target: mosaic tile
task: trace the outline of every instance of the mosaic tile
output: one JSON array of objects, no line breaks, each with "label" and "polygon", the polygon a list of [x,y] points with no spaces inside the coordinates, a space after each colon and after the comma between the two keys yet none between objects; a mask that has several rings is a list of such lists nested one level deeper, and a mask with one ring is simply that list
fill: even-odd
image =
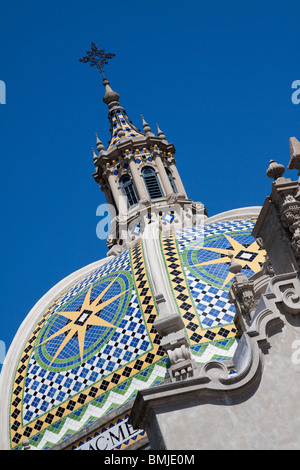
[{"label": "mosaic tile", "polygon": [[[53,304],[41,315],[39,321],[34,325],[18,364],[11,396],[11,447],[19,449],[24,438],[29,438],[32,446],[38,449],[47,449],[135,397],[139,389],[157,386],[168,376],[168,358],[160,345],[161,339],[153,326],[158,313],[151,291],[143,251],[143,243],[139,239],[132,248],[92,272],[54,300]],[[212,359],[225,360],[232,358],[237,344],[238,333],[233,322],[234,308],[229,302],[228,293],[230,283],[228,250],[243,266],[243,271],[249,276],[260,269],[264,256],[251,235],[254,220],[236,220],[196,227],[191,227],[175,232],[171,230],[161,237],[160,243],[171,288],[184,324],[193,357],[200,365]]]},{"label": "mosaic tile", "polygon": [[126,449],[131,444],[139,440],[146,435],[145,431],[139,430],[135,430],[128,424],[129,414],[125,412],[122,416],[118,417],[96,430],[92,432],[80,440],[71,445],[67,450],[119,450]]},{"label": "mosaic tile", "polygon": [[108,148],[112,148],[119,142],[118,129],[121,128],[125,134],[125,138],[131,138],[145,136],[142,132],[137,129],[129,119],[124,109],[120,108],[110,114],[111,134],[110,141]]},{"label": "mosaic tile", "polygon": [[[206,360],[227,358],[232,356],[237,345],[238,333],[233,322],[235,311],[234,307],[229,301],[228,293],[233,277],[229,271],[231,260],[228,253],[243,266],[242,272],[249,277],[260,270],[265,258],[265,253],[259,246],[251,234],[255,223],[254,219],[243,219],[214,223],[197,227],[190,227],[176,232],[176,244],[174,243],[174,253],[177,245],[180,256],[182,271],[181,277],[185,279],[191,293],[192,307],[182,314],[187,328],[193,327],[194,331],[190,337],[192,350],[198,357],[197,361],[201,363]],[[205,346],[197,347],[195,343],[202,345],[206,339],[210,339],[209,347]],[[230,350],[230,355],[221,351],[225,343]],[[180,290],[180,286],[176,288]]]},{"label": "mosaic tile", "polygon": [[[52,445],[66,433],[80,429],[76,424],[85,425],[91,418],[88,410],[99,410],[97,418],[117,406],[132,398],[138,389],[163,381],[167,373],[167,364],[163,359],[165,353],[160,347],[160,338],[153,328],[153,321],[157,314],[149,286],[140,242],[131,251],[121,255],[92,273],[65,293],[44,315],[32,334],[20,360],[24,367],[19,367],[12,395],[12,419],[11,423],[12,446],[18,445],[24,437],[36,438],[33,444],[40,447]],[[143,370],[146,375],[138,376]]]}]

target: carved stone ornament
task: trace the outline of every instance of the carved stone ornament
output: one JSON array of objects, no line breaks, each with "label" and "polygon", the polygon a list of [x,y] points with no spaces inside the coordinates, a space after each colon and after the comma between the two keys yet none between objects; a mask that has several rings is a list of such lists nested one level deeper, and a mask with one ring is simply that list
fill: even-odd
[{"label": "carved stone ornament", "polygon": [[235,299],[235,303],[238,303],[241,311],[243,314],[247,314],[250,310],[254,308],[255,304],[255,299],[254,288],[253,284],[246,276],[241,274],[237,274],[232,284],[232,290],[234,294]]},{"label": "carved stone ornament", "polygon": [[162,347],[166,350],[170,361],[170,375],[172,382],[176,382],[184,380],[193,376],[194,372],[198,367],[195,361],[192,359],[190,349],[183,329],[171,333],[164,337],[161,342]]},{"label": "carved stone ornament", "polygon": [[295,254],[299,260],[300,254],[300,202],[296,200],[294,196],[290,194],[286,194],[281,205],[281,211],[280,219],[284,228],[291,234],[291,238],[290,243]]},{"label": "carved stone ornament", "polygon": [[121,254],[125,251],[125,248],[123,246],[115,244],[112,248],[108,251],[107,256],[117,256]]},{"label": "carved stone ornament", "polygon": [[298,140],[294,137],[291,137],[289,141],[290,151],[290,161],[288,165],[288,169],[296,169],[300,170],[300,144]]},{"label": "carved stone ornament", "polygon": [[270,160],[269,165],[269,166],[266,172],[267,176],[276,180],[279,178],[281,178],[285,171],[285,167],[283,165],[279,164],[274,160]]},{"label": "carved stone ornament", "polygon": [[167,203],[170,204],[175,204],[177,202],[179,195],[174,193],[174,194],[172,193],[167,196]]}]

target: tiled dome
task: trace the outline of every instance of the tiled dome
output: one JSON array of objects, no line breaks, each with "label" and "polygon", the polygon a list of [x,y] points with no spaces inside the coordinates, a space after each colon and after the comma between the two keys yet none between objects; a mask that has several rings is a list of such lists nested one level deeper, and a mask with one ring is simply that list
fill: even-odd
[{"label": "tiled dome", "polygon": [[[29,438],[32,446],[41,449],[49,448],[98,418],[132,399],[140,389],[154,387],[168,378],[168,357],[160,344],[160,337],[153,326],[158,313],[151,291],[143,248],[143,240],[138,240],[132,248],[118,256],[108,258],[76,275],[73,284],[66,282],[53,289],[46,308],[35,307],[35,321],[27,317],[26,330],[30,319],[30,332],[22,353],[15,361],[13,388],[10,392],[11,448],[19,448],[24,438]],[[238,333],[233,322],[235,308],[229,303],[228,292],[232,279],[229,269],[230,260],[229,251],[241,264],[247,277],[260,270],[265,255],[251,235],[255,220],[239,218],[170,232],[168,236],[161,234],[161,248],[170,282],[170,286],[185,326],[185,330],[193,357],[198,364],[213,359],[224,360],[232,357],[236,347]],[[18,334],[22,336],[22,326]]]}]

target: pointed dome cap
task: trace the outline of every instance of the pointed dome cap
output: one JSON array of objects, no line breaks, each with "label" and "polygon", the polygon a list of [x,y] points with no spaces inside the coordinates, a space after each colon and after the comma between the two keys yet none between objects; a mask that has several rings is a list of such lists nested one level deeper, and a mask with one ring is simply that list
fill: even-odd
[{"label": "pointed dome cap", "polygon": [[110,84],[110,83],[106,78],[103,80],[103,84],[105,87],[105,94],[103,98],[103,102],[108,105],[112,104],[110,103],[114,103],[118,104],[119,100],[119,94],[111,89]]},{"label": "pointed dome cap", "polygon": [[120,95],[116,92],[112,90],[110,86],[110,82],[105,78],[103,80],[103,84],[105,87],[105,94],[103,98],[103,102],[108,105],[109,111],[108,115],[110,123],[110,132],[111,134],[109,144],[107,150],[111,149],[113,147],[118,143],[127,139],[131,139],[135,137],[142,137],[143,133],[135,127],[128,117],[126,112],[119,102]]}]

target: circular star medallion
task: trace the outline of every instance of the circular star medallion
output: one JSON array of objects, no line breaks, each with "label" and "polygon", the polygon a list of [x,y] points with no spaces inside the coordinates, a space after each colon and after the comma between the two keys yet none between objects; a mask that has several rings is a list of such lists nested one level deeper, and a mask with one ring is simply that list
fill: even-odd
[{"label": "circular star medallion", "polygon": [[232,259],[236,260],[242,267],[242,272],[249,277],[261,270],[263,262],[265,261],[265,251],[261,249],[257,242],[251,235],[251,230],[245,230],[241,231],[231,231],[227,233],[208,235],[203,238],[192,243],[184,250],[183,256],[187,267],[195,276],[216,287],[228,291],[234,276],[229,270],[230,264]]},{"label": "circular star medallion", "polygon": [[63,306],[63,310],[58,309],[52,314],[39,335],[36,347],[36,358],[38,363],[48,370],[62,370],[73,368],[89,359],[93,355],[110,339],[119,323],[130,298],[131,285],[128,273],[124,271],[118,274],[107,275],[94,284],[83,289],[68,303]]}]

